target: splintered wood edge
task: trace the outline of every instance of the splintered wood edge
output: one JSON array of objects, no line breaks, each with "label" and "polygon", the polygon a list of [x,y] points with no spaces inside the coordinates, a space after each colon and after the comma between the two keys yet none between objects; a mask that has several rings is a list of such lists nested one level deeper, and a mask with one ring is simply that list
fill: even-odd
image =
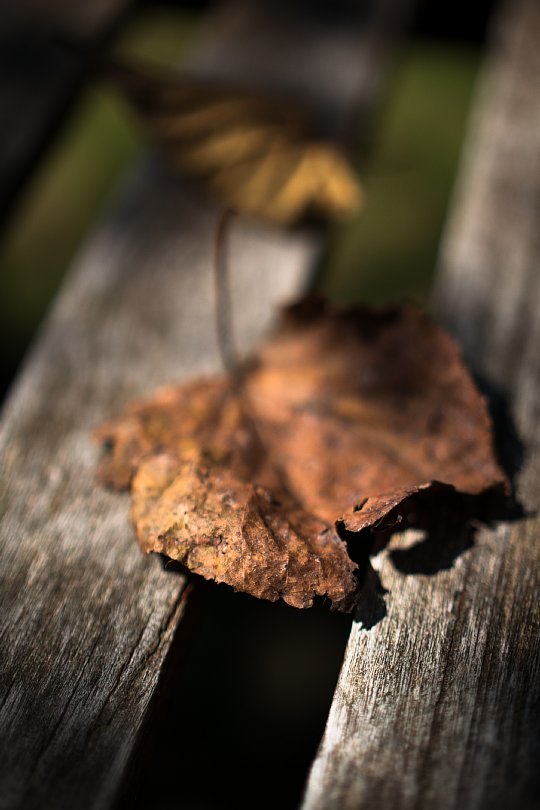
[{"label": "splintered wood edge", "polygon": [[[434,575],[408,575],[397,570],[392,561],[392,549],[373,560],[387,595],[388,616],[368,630],[358,623],[353,626],[322,744],[309,778],[302,810],[322,810],[373,807],[415,808],[536,808],[539,789],[536,741],[539,698],[538,596],[540,563],[538,503],[540,460],[540,426],[537,421],[540,392],[540,293],[538,219],[540,140],[540,50],[540,10],[534,0],[508,1],[494,30],[492,49],[482,76],[441,258],[435,296],[435,314],[459,339],[475,371],[507,397],[518,434],[526,446],[526,458],[517,478],[517,494],[531,518],[480,530],[472,548],[464,535],[444,533],[434,541],[463,548],[453,565]],[[414,539],[407,536],[393,545],[401,549]],[[511,461],[516,464],[519,454],[514,448]]]}]

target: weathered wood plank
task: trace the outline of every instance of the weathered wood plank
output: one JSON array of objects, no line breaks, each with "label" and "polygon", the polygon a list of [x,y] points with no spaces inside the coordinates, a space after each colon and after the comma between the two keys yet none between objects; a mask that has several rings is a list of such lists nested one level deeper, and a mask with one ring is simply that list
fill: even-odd
[{"label": "weathered wood plank", "polygon": [[[217,211],[188,193],[156,164],[142,171],[123,196],[114,215],[97,232],[74,267],[5,409],[0,442],[3,518],[0,551],[0,808],[100,808],[110,806],[154,691],[183,607],[184,578],[163,570],[158,561],[140,558],[127,520],[128,498],[99,490],[94,481],[97,452],[89,438],[93,426],[117,413],[127,400],[173,379],[216,371],[219,366],[214,331],[211,259]],[[240,346],[248,348],[267,328],[274,305],[300,289],[319,246],[319,238],[309,233],[284,234],[236,222],[231,241],[235,306]],[[351,55],[347,63],[328,64],[336,89],[363,63],[362,30],[351,26],[327,33]],[[321,34],[307,23],[302,38],[293,44],[296,63],[316,62]],[[213,69],[222,73],[242,44],[230,35],[227,48],[204,42],[209,54],[214,47]],[[271,80],[264,50],[258,62],[256,47],[248,69],[252,83],[263,70],[266,84]],[[224,17],[213,22],[215,35],[221,40],[231,6],[227,3]],[[371,76],[364,75],[355,93],[371,92]],[[258,15],[250,38],[266,36]],[[381,24],[376,14],[368,25]]]},{"label": "weathered wood plank", "polygon": [[[517,491],[530,517],[479,531],[472,546],[467,534],[445,532],[408,550],[415,539],[408,533],[373,561],[388,593],[388,616],[370,629],[354,624],[323,740],[308,783],[303,810],[381,807],[426,809],[538,807],[540,747],[539,521],[540,463],[540,246],[538,222],[540,193],[540,9],[534,0],[511,0],[498,20],[492,49],[479,90],[452,215],[441,255],[435,311],[459,338],[471,363],[487,382],[505,394],[527,455],[517,478]],[[506,441],[511,462],[518,462],[518,446]],[[461,551],[453,566],[450,558]]]}]

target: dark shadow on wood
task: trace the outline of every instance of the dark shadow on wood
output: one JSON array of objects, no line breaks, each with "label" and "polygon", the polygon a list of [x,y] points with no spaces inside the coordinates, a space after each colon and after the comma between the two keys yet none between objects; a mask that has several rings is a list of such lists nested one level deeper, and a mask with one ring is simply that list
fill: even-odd
[{"label": "dark shadow on wood", "polygon": [[450,569],[460,555],[474,546],[474,538],[477,531],[477,526],[470,523],[453,531],[444,530],[428,531],[418,543],[406,549],[394,549],[390,551],[390,559],[397,570],[404,574],[411,575],[433,575],[441,571]]},{"label": "dark shadow on wood", "polygon": [[394,522],[402,531],[396,532],[392,527],[381,530],[367,530],[358,534],[348,531],[339,524],[338,529],[341,538],[347,543],[348,553],[358,566],[359,595],[353,611],[353,619],[366,629],[370,629],[387,616],[385,596],[388,592],[371,564],[371,559],[386,548],[393,536],[402,532],[404,528],[423,530],[422,540],[409,547],[390,550],[389,557],[396,570],[405,575],[423,575],[432,576],[442,571],[451,569],[459,557],[474,546],[475,536],[482,526],[492,526],[497,521],[516,521],[525,516],[522,506],[511,496],[504,496],[498,488],[488,492],[480,499],[448,493],[441,499],[426,492],[423,496],[428,504],[426,508],[417,509],[418,525],[414,523],[404,526],[404,520]]},{"label": "dark shadow on wood", "polygon": [[364,629],[369,630],[371,629],[387,616],[387,610],[385,596],[388,592],[383,586],[377,573],[373,568],[370,562],[368,561],[358,602],[353,613],[353,618],[355,622],[361,624]]},{"label": "dark shadow on wood", "polygon": [[515,489],[516,478],[526,459],[526,448],[520,437],[511,413],[507,395],[495,384],[479,374],[474,374],[475,380],[480,390],[486,397],[494,428],[494,440],[497,456],[510,481],[513,492]]}]

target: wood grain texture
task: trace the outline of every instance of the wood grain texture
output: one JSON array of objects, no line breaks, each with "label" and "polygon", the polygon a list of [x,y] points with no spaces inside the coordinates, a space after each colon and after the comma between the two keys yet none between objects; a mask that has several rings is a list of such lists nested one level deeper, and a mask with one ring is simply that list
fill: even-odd
[{"label": "wood grain texture", "polygon": [[[490,387],[505,396],[519,436],[525,447],[525,457],[516,478],[518,495],[530,517],[481,529],[474,538],[464,532],[444,532],[427,540],[406,533],[373,560],[387,594],[388,616],[370,629],[354,624],[320,751],[312,769],[303,806],[304,810],[337,808],[450,809],[539,807],[540,717],[539,509],[540,503],[540,235],[538,224],[540,193],[540,9],[534,0],[511,0],[498,20],[491,52],[480,85],[450,222],[442,251],[435,300],[435,313],[459,338],[472,365]],[[515,469],[521,450],[506,426],[500,424],[505,455]]]},{"label": "wood grain texture", "polygon": [[[139,554],[128,520],[128,498],[106,492],[95,485],[97,452],[89,437],[97,424],[118,414],[128,400],[172,380],[219,370],[214,328],[211,259],[218,212],[182,188],[156,163],[143,168],[124,190],[115,211],[93,237],[74,266],[4,410],[0,442],[2,524],[0,547],[0,808],[102,808],[110,806],[149,705],[183,608],[184,579]],[[288,235],[238,222],[234,224],[230,247],[233,272],[233,298],[239,345],[246,351],[268,327],[274,305],[291,297],[303,286],[319,246],[319,238],[303,231]],[[298,63],[317,60],[308,25],[294,55]],[[329,66],[336,88],[356,70],[356,55],[352,50],[349,62]],[[215,71],[225,67],[239,45],[233,36],[213,60]],[[259,70],[268,82],[271,71],[254,50],[249,81],[256,83]],[[231,6],[225,5],[225,16],[214,21],[214,35],[221,38]],[[250,36],[265,35],[258,22]],[[203,47],[215,48],[209,36]]]}]

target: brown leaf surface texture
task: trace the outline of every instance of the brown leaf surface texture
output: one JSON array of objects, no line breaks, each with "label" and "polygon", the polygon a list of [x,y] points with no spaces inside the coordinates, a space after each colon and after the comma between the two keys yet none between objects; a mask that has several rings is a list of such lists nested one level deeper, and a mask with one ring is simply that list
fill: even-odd
[{"label": "brown leaf surface texture", "polygon": [[312,214],[330,218],[353,214],[359,207],[361,200],[360,186],[352,167],[337,144],[313,138],[308,120],[290,100],[179,76],[167,71],[137,67],[123,63],[111,63],[106,66],[106,75],[118,86],[140,117],[151,137],[161,146],[173,169],[198,181],[225,207],[281,225],[291,225]]},{"label": "brown leaf surface texture", "polygon": [[141,547],[147,552],[161,552],[198,574],[264,599],[282,599],[296,607],[309,607],[315,597],[328,597],[339,610],[352,608],[358,586],[345,538],[354,557],[354,544],[366,544],[372,532],[387,532],[412,526],[424,527],[473,515],[486,494],[507,491],[507,480],[495,460],[487,407],[464,366],[454,341],[414,307],[379,311],[362,308],[335,310],[319,301],[306,301],[286,311],[281,327],[244,370],[240,386],[225,378],[199,380],[161,390],[145,402],[133,404],[119,421],[101,428],[98,437],[108,449],[101,464],[101,481],[116,488],[132,487],[132,515]]}]

